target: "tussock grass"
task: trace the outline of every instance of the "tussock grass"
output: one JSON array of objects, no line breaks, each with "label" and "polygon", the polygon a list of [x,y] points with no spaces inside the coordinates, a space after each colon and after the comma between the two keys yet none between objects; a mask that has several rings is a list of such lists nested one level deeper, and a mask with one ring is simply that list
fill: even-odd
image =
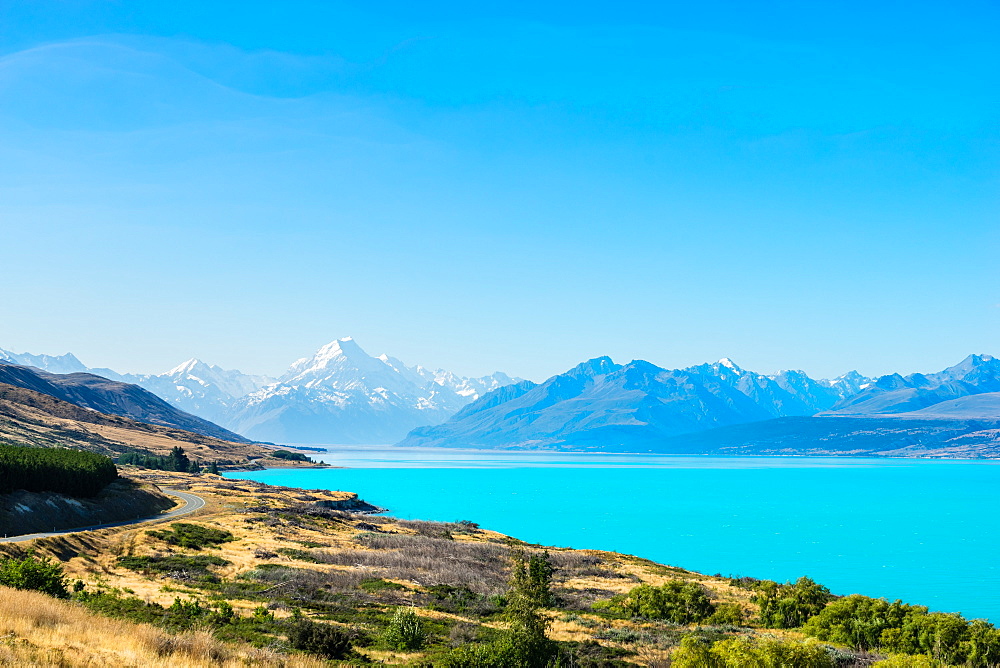
[{"label": "tussock grass", "polygon": [[370,533],[360,535],[357,540],[368,549],[330,550],[317,550],[312,552],[313,558],[320,563],[366,569],[385,579],[410,581],[425,586],[441,585],[464,586],[481,595],[495,595],[505,590],[506,573],[509,551],[507,547],[493,543],[465,542],[419,535]]},{"label": "tussock grass", "polygon": [[288,656],[242,644],[220,642],[206,632],[170,634],[148,625],[130,623],[93,614],[77,604],[52,598],[39,593],[0,587],[0,666],[57,666],[61,668],[83,666],[139,666],[151,668],[176,668],[258,666],[262,668],[317,668],[326,665],[323,661],[306,656]]}]

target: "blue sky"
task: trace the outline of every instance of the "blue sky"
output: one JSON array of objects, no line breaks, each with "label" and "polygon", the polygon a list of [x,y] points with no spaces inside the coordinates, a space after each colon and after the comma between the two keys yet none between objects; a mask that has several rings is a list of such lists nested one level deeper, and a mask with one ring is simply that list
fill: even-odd
[{"label": "blue sky", "polygon": [[0,346],[20,352],[75,352],[87,364],[127,371],[161,371],[191,356],[247,371],[274,373],[333,338],[352,334],[371,354],[387,352],[407,361],[477,375],[498,369],[539,380],[598,354],[677,367],[725,357],[762,372],[798,367],[816,375],[940,370],[971,352],[1000,353],[1000,8],[994,3],[578,3],[360,3],[50,2],[0,2],[0,230],[5,244]]}]

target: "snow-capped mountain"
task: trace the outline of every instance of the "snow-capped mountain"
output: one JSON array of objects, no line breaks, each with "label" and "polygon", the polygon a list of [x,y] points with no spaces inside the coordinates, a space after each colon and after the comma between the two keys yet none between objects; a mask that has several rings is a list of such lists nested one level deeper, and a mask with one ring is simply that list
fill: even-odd
[{"label": "snow-capped mountain", "polygon": [[87,367],[71,353],[57,356],[47,355],[36,355],[28,353],[16,353],[0,348],[0,361],[26,366],[31,366],[52,373],[61,374],[90,371]]},{"label": "snow-capped mountain", "polygon": [[[856,394],[848,397],[831,408],[831,415],[852,416],[913,414],[915,418],[917,410],[924,416],[949,413],[949,408],[940,404],[968,396],[1000,392],[1000,360],[989,355],[970,355],[961,362],[938,373],[927,374],[915,373],[904,376],[897,373],[883,376],[869,383]],[[967,416],[974,406],[991,413],[994,409],[986,409],[989,397],[973,401],[958,402],[956,409]]]},{"label": "snow-capped mountain", "polygon": [[141,386],[186,411],[212,421],[221,423],[227,420],[229,411],[237,400],[275,381],[270,377],[245,374],[237,370],[226,370],[193,358],[160,375],[139,374],[125,374],[121,379]]},{"label": "snow-capped mountain", "polygon": [[501,372],[478,378],[467,378],[439,369],[434,371],[418,365],[411,367],[391,356],[370,357],[349,336],[326,345],[310,357],[299,359],[279,378],[247,374],[191,359],[162,374],[123,374],[106,368],[89,368],[70,353],[58,356],[15,353],[0,349],[0,361],[36,367],[52,373],[89,372],[115,381],[136,384],[187,412],[258,440],[304,443],[391,443],[403,437],[412,427],[439,423],[485,393],[519,380]]},{"label": "snow-capped mountain", "polygon": [[278,381],[249,394],[237,401],[224,423],[237,432],[258,440],[295,443],[332,444],[361,443],[374,444],[395,442],[416,426],[440,423],[485,391],[516,381],[505,374],[499,373],[480,378],[462,378],[441,370],[431,372],[419,366],[408,367],[397,359],[386,355],[375,357],[368,355],[352,338],[346,337],[323,346],[313,356],[296,361]]},{"label": "snow-capped mountain", "polygon": [[186,412],[214,422],[223,421],[235,400],[275,381],[271,377],[248,375],[236,370],[227,370],[192,359],[162,374],[148,374],[120,373],[111,369],[86,367],[72,352],[57,356],[16,353],[0,349],[0,361],[39,368],[50,373],[61,374],[85,372],[116,381],[138,385]]},{"label": "snow-capped mountain", "polygon": [[621,366],[604,356],[584,363],[541,384],[523,382],[490,392],[440,425],[417,428],[400,445],[464,447],[578,447],[610,450],[649,449],[666,437],[716,428],[789,416],[808,416],[831,407],[859,380],[850,374],[833,381],[815,381],[800,371],[785,371],[771,377],[743,369],[728,358],[709,364],[670,370],[639,360]]}]

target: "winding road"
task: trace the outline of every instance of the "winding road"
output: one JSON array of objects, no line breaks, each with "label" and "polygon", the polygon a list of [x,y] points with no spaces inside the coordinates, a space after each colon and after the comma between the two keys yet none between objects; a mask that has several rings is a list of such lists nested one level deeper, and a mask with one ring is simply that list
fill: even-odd
[{"label": "winding road", "polygon": [[185,504],[168,512],[144,518],[55,531],[20,535],[0,538],[0,542],[21,542],[40,538],[64,535],[85,531],[124,526],[171,519],[192,513],[204,507],[206,503],[202,497],[190,493],[172,489],[166,488],[161,490],[164,494],[179,497]]}]

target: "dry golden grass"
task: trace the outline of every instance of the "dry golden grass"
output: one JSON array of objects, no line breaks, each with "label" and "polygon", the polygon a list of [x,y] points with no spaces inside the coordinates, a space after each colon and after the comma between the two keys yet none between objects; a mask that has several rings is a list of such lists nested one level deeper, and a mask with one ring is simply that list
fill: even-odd
[{"label": "dry golden grass", "polygon": [[95,615],[76,604],[51,598],[40,593],[21,591],[0,587],[0,666],[51,666],[60,668],[102,666],[157,668],[177,668],[253,666],[283,668],[317,668],[327,663],[307,656],[285,656],[239,644],[218,642],[207,632],[170,634],[148,625],[134,624]]},{"label": "dry golden grass", "polygon": [[[152,471],[130,471],[130,475],[145,483],[187,490],[206,499],[205,509],[176,521],[193,522],[231,532],[237,539],[206,551],[231,563],[213,570],[221,577],[233,581],[267,563],[327,574],[350,572],[356,577],[381,577],[407,588],[398,595],[413,601],[426,591],[424,579],[376,567],[359,568],[358,562],[314,563],[280,553],[281,548],[306,549],[319,543],[319,552],[351,551],[372,555],[371,522],[381,530],[382,554],[388,552],[396,538],[420,533],[420,524],[350,515],[319,522],[282,520],[285,510],[326,501],[340,501],[357,498],[353,493],[276,487],[248,481]],[[68,606],[78,614],[110,626],[76,649],[68,629],[60,638],[47,639],[50,629],[27,622],[0,644],[0,663],[40,665],[136,665],[165,666],[208,665],[205,652],[224,651],[231,665],[254,661],[258,665],[282,665],[282,657],[257,653],[248,648],[216,643],[207,635],[172,636],[151,627],[123,624],[130,636],[129,645],[112,643],[115,622],[94,616],[75,606]],[[183,551],[146,534],[154,525],[147,524],[34,541],[33,549],[61,560],[70,579],[83,579],[89,586],[117,588],[149,601],[167,606],[177,597],[204,597],[195,583],[143,574],[124,569],[117,562],[119,556],[161,555]],[[574,566],[556,573],[557,594],[599,591],[599,598],[629,591],[640,583],[656,585],[675,579],[698,582],[709,590],[713,601],[738,603],[750,615],[757,607],[750,602],[751,592],[730,585],[728,580],[686,571],[617,553],[550,548],[554,563]],[[601,618],[580,607],[571,615],[550,611],[550,637],[560,641],[589,641],[603,630],[657,631],[642,621]],[[646,666],[666,665],[670,647],[626,644],[598,637],[597,642],[638,652],[624,660]],[[419,608],[415,611],[422,617],[497,628],[503,626],[502,620],[483,621],[467,615]],[[506,537],[483,530],[473,534],[454,533],[454,541],[444,541],[456,555],[468,543],[501,541]],[[416,657],[367,647],[358,650],[373,659],[394,665]],[[245,617],[260,601],[231,600],[232,605]],[[180,643],[166,655],[158,654],[157,642]],[[0,637],[8,632],[6,619],[0,616]],[[418,549],[425,541],[419,540],[404,549]],[[274,610],[278,617],[288,616],[287,610]],[[283,665],[313,665],[300,662]],[[388,607],[401,603],[386,601]]]}]

